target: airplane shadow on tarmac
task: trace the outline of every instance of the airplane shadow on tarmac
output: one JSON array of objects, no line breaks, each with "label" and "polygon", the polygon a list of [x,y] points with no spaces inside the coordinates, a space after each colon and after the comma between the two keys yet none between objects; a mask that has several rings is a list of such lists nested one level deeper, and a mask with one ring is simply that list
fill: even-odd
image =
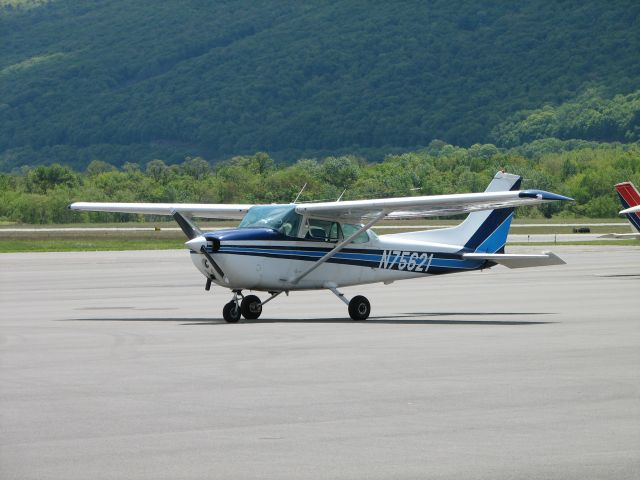
[{"label": "airplane shadow on tarmac", "polygon": [[[363,322],[354,322],[347,317],[325,318],[290,318],[286,319],[278,318],[262,318],[254,320],[242,320],[239,324],[284,323],[312,323],[320,324],[325,323],[358,324],[362,325],[373,324],[408,325],[486,325],[503,326],[552,324],[557,322],[545,321],[499,320],[472,320],[437,318],[441,317],[464,317],[468,316],[479,317],[506,316],[519,317],[537,315],[553,315],[553,313],[543,312],[414,312],[393,315],[379,316],[373,316]],[[223,319],[209,318],[151,318],[121,317],[119,318],[83,318],[71,319],[67,321],[104,322],[177,322],[184,326],[207,325],[235,325],[226,323]]]},{"label": "airplane shadow on tarmac", "polygon": [[601,278],[625,278],[623,277],[630,278],[635,278],[640,279],[640,274],[604,274],[600,275],[594,275]]}]

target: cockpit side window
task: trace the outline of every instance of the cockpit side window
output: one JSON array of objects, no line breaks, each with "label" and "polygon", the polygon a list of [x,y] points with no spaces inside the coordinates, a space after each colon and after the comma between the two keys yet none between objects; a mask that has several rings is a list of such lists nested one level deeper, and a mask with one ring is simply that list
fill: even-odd
[{"label": "cockpit side window", "polygon": [[[305,238],[314,240],[318,240],[328,242],[338,242],[343,240],[354,233],[362,227],[359,225],[345,224],[341,224],[337,222],[315,219],[308,219],[306,227],[306,234]],[[368,242],[370,238],[366,231],[357,235],[352,241],[352,243],[364,243]]]},{"label": "cockpit side window", "polygon": [[307,225],[307,232],[305,238],[309,239],[325,241],[326,242],[336,242],[343,239],[342,231],[339,223],[330,221],[315,219],[309,219]]}]

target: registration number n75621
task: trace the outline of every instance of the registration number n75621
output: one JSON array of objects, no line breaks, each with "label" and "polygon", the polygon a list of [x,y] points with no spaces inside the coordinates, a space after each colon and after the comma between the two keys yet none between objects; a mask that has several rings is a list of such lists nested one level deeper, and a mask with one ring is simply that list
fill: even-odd
[{"label": "registration number n75621", "polygon": [[425,252],[416,252],[396,250],[383,250],[383,252],[378,268],[387,269],[405,270],[408,271],[426,273],[430,267],[434,254],[429,254]]}]

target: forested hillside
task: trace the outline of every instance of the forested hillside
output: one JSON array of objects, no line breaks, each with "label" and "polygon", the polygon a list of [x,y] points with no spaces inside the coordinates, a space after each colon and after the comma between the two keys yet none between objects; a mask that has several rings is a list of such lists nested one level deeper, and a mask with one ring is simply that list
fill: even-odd
[{"label": "forested hillside", "polygon": [[[0,11],[0,169],[57,162],[83,169],[95,158],[118,165],[160,159],[172,164],[197,155],[212,161],[265,150],[278,160],[351,152],[378,160],[386,153],[415,149],[437,139],[461,146],[491,142],[510,147],[547,137],[630,142],[639,140],[638,92],[640,88],[640,3],[636,0],[581,0],[509,2],[469,0],[443,0],[392,2],[209,1],[205,0],[89,0],[77,1],[1,0]],[[573,121],[576,105],[591,104],[591,113]]]}]

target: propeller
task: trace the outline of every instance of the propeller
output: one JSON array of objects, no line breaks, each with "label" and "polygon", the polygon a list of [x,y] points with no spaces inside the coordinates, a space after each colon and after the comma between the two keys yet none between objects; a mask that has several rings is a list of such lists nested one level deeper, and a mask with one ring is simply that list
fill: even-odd
[{"label": "propeller", "polygon": [[[220,267],[207,250],[209,240],[203,236],[202,231],[185,216],[174,209],[171,214],[174,219],[178,224],[189,240],[185,243],[192,251],[203,254],[207,259],[214,270],[217,277],[221,280],[225,277],[224,273]],[[220,245],[218,239],[212,239],[211,241],[214,251],[218,249]],[[206,289],[209,290],[211,282],[208,278]]]},{"label": "propeller", "polygon": [[212,257],[207,250],[205,245],[200,246],[200,253],[202,253],[207,259],[208,260],[215,271],[218,278],[222,280],[224,278],[224,274],[222,270]]}]

